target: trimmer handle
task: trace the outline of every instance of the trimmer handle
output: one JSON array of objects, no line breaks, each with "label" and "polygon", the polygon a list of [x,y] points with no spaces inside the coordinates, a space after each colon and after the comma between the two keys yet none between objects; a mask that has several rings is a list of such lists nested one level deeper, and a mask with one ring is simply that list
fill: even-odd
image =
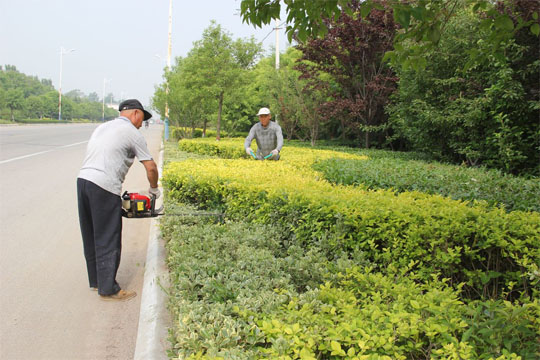
[{"label": "trimmer handle", "polygon": [[156,195],[152,194],[150,194],[151,198],[151,217],[156,217],[163,214],[160,213],[163,211],[164,205],[163,203],[162,206],[156,210],[155,208],[156,200]]}]

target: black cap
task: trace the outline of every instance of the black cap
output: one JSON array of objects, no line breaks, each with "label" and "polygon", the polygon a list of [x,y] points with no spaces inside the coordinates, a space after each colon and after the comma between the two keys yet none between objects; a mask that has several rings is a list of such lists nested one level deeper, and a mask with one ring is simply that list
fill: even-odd
[{"label": "black cap", "polygon": [[119,108],[120,112],[125,110],[138,109],[143,111],[144,113],[144,119],[145,121],[151,118],[152,114],[145,110],[142,105],[138,100],[134,99],[129,99],[120,103]]}]

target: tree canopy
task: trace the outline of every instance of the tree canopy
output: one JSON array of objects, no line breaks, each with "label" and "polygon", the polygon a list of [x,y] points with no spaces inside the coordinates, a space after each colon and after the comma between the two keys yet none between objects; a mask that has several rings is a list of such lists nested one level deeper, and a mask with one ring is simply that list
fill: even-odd
[{"label": "tree canopy", "polygon": [[[395,22],[402,28],[395,38],[396,50],[389,52],[387,57],[394,65],[399,64],[404,67],[412,66],[419,69],[424,67],[423,54],[438,44],[449,20],[456,16],[457,9],[466,6],[483,18],[481,28],[490,31],[486,41],[490,43],[490,53],[500,57],[504,56],[503,46],[522,28],[528,28],[531,33],[538,37],[540,33],[537,10],[534,18],[526,19],[520,16],[497,11],[491,0],[417,0],[413,1],[387,0],[388,5],[393,9]],[[269,24],[274,19],[279,19],[283,3],[287,17],[286,31],[290,42],[294,36],[302,41],[312,38],[323,37],[329,32],[327,19],[337,20],[343,12],[352,15],[356,10],[351,6],[352,0],[241,0],[241,13],[243,21],[259,27]],[[365,19],[373,9],[382,9],[377,0],[364,0],[358,14]],[[478,62],[487,60],[487,54],[476,52],[473,61]],[[401,47],[406,43],[413,43],[413,46]],[[505,1],[512,6],[516,1]],[[532,1],[535,5],[538,9],[538,2]]]},{"label": "tree canopy", "polygon": [[[179,58],[174,68],[166,76],[169,88],[167,93],[167,83],[160,87],[154,98],[154,104],[163,114],[166,100],[170,105],[171,117],[174,123],[195,126],[202,118],[204,129],[211,118],[215,120],[217,135],[219,140],[225,105],[228,110],[232,106],[236,106],[236,111],[241,111],[237,102],[233,104],[228,100],[241,98],[238,91],[244,89],[249,80],[249,71],[256,63],[262,51],[261,44],[256,42],[253,38],[233,40],[231,35],[218,24],[213,22],[203,32],[202,39],[195,42],[193,47],[185,58]],[[230,131],[234,122],[229,121],[228,126]]]},{"label": "tree canopy", "polygon": [[[0,65],[0,118],[13,121],[20,120],[44,118],[56,119],[58,115],[58,91],[54,89],[51,80],[27,75],[18,71],[14,65],[5,65],[2,69]],[[102,104],[96,94],[91,94],[87,97],[80,90],[74,90],[65,94],[62,98],[62,119],[80,119],[100,121],[102,117]],[[109,119],[114,118],[118,113],[115,109],[105,108],[105,117]]]}]

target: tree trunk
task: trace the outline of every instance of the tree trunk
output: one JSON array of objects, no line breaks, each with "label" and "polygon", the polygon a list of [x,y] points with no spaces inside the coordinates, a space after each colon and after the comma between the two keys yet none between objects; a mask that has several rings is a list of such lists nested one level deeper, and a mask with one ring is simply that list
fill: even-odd
[{"label": "tree trunk", "polygon": [[370,135],[369,131],[365,131],[365,145],[366,149],[369,149],[370,147],[370,138],[369,134]]},{"label": "tree trunk", "polygon": [[203,132],[202,136],[203,138],[206,137],[207,120],[206,118],[203,122]]},{"label": "tree trunk", "polygon": [[217,123],[217,131],[216,140],[220,140],[220,133],[221,121],[222,109],[224,93],[222,90],[219,96],[219,105]]}]

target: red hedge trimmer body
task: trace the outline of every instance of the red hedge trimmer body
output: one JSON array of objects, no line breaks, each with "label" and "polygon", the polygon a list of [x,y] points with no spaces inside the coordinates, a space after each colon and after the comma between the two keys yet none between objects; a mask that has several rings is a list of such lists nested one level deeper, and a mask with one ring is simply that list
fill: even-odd
[{"label": "red hedge trimmer body", "polygon": [[[163,212],[163,205],[159,208],[155,210],[156,203],[156,199],[155,195],[148,196],[138,193],[130,193],[126,190],[121,198],[122,198],[122,216],[128,218],[144,218],[155,217],[165,215]],[[195,212],[193,213],[178,213],[166,214],[172,216],[180,216],[184,217],[195,216],[214,216],[219,218],[222,223],[224,219],[224,213]]]},{"label": "red hedge trimmer body", "polygon": [[156,199],[155,195],[150,195],[150,197],[137,193],[128,193],[126,190],[122,196],[122,216],[129,218],[139,218],[156,217],[163,214],[161,213],[162,207],[156,210],[155,207]]}]

